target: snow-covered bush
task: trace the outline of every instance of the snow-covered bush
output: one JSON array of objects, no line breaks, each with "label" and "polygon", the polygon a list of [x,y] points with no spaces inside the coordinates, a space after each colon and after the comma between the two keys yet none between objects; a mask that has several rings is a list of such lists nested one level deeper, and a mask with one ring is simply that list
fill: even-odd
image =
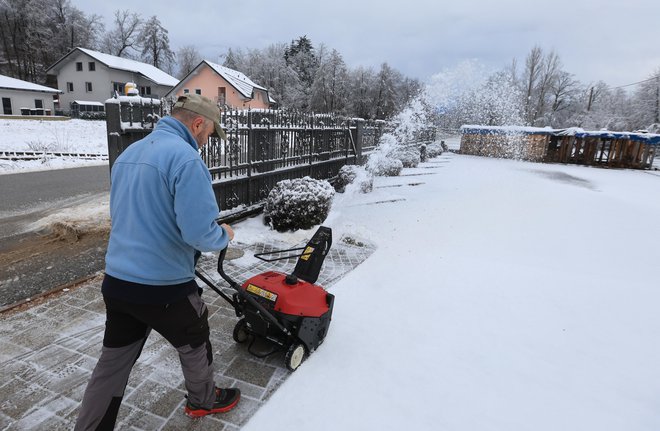
[{"label": "snow-covered bush", "polygon": [[408,168],[412,168],[417,166],[421,162],[420,154],[419,150],[415,147],[398,147],[389,153],[390,157],[396,158],[402,162],[402,166]]},{"label": "snow-covered bush", "polygon": [[435,141],[437,142],[432,142],[426,145],[426,153],[428,158],[434,158],[440,156],[443,152],[443,147],[441,142]]},{"label": "snow-covered bush", "polygon": [[345,165],[340,170],[338,174],[337,181],[335,184],[335,190],[340,193],[344,193],[347,187],[351,184],[355,184],[358,189],[361,193],[370,193],[373,189],[373,176],[364,168],[354,165]]},{"label": "snow-covered bush", "polygon": [[386,133],[381,136],[377,149],[370,154],[365,167],[368,172],[375,176],[398,176],[403,168],[402,162],[398,159],[392,156],[391,153],[399,146],[394,135]]},{"label": "snow-covered bush", "polygon": [[403,168],[403,165],[401,161],[397,159],[384,156],[380,157],[371,157],[367,163],[366,168],[368,172],[375,176],[399,176]]},{"label": "snow-covered bush", "polygon": [[322,180],[317,180],[310,177],[304,177],[295,179],[280,181],[270,192],[266,200],[264,211],[265,222],[274,229],[281,232],[302,229],[306,230],[320,224],[327,218],[335,191],[328,181]]},{"label": "snow-covered bush", "polygon": [[106,113],[104,112],[81,112],[80,111],[78,119],[89,120],[105,120],[106,118]]}]

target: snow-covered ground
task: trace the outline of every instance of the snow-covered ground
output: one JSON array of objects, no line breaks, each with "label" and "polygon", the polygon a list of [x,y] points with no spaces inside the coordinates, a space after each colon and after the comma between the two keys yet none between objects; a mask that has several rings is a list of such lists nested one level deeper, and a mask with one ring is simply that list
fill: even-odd
[{"label": "snow-covered ground", "polygon": [[[374,192],[337,194],[327,222],[337,239],[345,235],[375,244],[378,248],[370,258],[331,288],[336,297],[332,327],[323,345],[279,388],[243,429],[277,431],[295,429],[332,430],[612,430],[641,431],[660,429],[660,410],[656,405],[660,390],[660,321],[657,273],[660,209],[660,173],[653,171],[613,170],[575,166],[536,164],[447,153],[415,169],[405,169],[400,177],[376,179]],[[235,225],[236,239],[246,244],[266,237],[295,244],[311,236],[312,231],[281,234],[267,229],[258,217]],[[85,210],[86,217],[107,220],[107,204]]]},{"label": "snow-covered ground", "polygon": [[[324,344],[292,375],[246,425],[243,430],[503,430],[660,430],[660,409],[657,402],[660,391],[660,321],[657,270],[660,233],[660,176],[656,172],[539,164],[448,154],[418,168],[403,171],[414,176],[378,179],[374,193],[363,195],[338,195],[326,225],[332,226],[336,237],[345,232],[375,242],[379,249],[364,263],[331,288],[336,297],[333,322]],[[254,221],[236,226],[236,237],[243,240],[268,231]]]},{"label": "snow-covered ground", "polygon": [[[0,119],[0,151],[57,152],[96,154],[108,155],[106,121],[80,120],[76,119],[59,121],[27,120],[18,120]],[[103,164],[107,164],[107,161],[87,160],[57,157],[38,160],[22,161],[0,160],[0,175],[11,173],[85,166]]]},{"label": "snow-covered ground", "polygon": [[[660,366],[657,264],[660,233],[659,171],[612,170],[577,166],[549,165],[448,154],[414,169],[405,169],[400,177],[377,179],[374,192],[337,194],[327,222],[336,238],[346,235],[376,244],[376,253],[331,289],[336,297],[333,322],[323,346],[275,392],[266,405],[250,420],[243,430],[371,430],[650,430],[660,429]],[[104,121],[43,122],[28,120],[4,120],[0,122],[0,150],[32,151],[36,150],[107,153]],[[246,243],[269,237],[295,244],[310,236],[311,231],[281,234],[268,230],[257,218],[235,225],[237,240]],[[0,174],[31,169],[51,169],[81,162],[55,160],[31,162],[0,162]],[[107,204],[86,209],[84,218],[107,220]],[[458,150],[459,140],[447,139],[449,149]]]}]

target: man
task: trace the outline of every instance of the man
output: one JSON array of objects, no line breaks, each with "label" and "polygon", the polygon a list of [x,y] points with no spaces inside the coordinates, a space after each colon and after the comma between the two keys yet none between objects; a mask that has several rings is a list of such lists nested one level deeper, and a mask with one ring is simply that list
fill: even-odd
[{"label": "man", "polygon": [[201,95],[180,96],[172,110],[172,115],[161,119],[151,134],[128,147],[117,159],[112,167],[110,205],[112,225],[106,258],[106,273],[102,285],[107,317],[102,352],[86,390],[75,430],[113,429],[131,369],[138,358],[152,328],[177,348],[188,394],[184,412],[192,417],[228,411],[237,405],[241,391],[233,388],[223,389],[215,387],[212,364],[212,351],[209,339],[208,310],[200,296],[194,277],[195,254],[202,251],[222,250],[235,235],[230,225],[219,226],[216,221],[219,211],[212,188],[210,175],[198,152],[213,133],[227,139],[219,124],[220,112],[216,104]]}]

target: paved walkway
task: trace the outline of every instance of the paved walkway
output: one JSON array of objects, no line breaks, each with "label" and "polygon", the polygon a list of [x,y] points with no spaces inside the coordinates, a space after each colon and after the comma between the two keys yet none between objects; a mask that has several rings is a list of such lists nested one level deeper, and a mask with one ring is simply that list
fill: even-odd
[{"label": "paved walkway", "polygon": [[[104,305],[100,291],[100,277],[49,299],[24,311],[7,313],[0,317],[0,333],[2,337],[0,352],[0,430],[69,430],[73,428],[82,396],[92,370],[100,353],[105,319]],[[242,392],[240,406],[226,414],[192,420],[183,414],[185,389],[176,352],[158,333],[152,333],[131,375],[119,415],[116,429],[146,430],[238,430],[288,377],[281,352],[262,360],[250,355],[245,346],[233,343],[232,332],[237,319],[232,307],[209,288],[203,296],[208,305],[217,384],[221,386],[239,386]],[[318,283],[328,288],[373,253],[373,246],[343,239],[335,240],[323,267]],[[225,270],[231,277],[240,282],[255,274],[269,270],[292,271],[296,259],[271,263],[262,262],[251,257],[255,253],[288,247],[282,244],[234,244],[233,259],[226,262]],[[197,267],[222,286],[216,270],[217,256],[204,256]],[[322,354],[322,348],[316,354]]]}]

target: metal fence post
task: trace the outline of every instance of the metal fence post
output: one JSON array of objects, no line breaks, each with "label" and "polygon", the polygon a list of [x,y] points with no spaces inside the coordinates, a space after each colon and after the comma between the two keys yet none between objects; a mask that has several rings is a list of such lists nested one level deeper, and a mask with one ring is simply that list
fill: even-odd
[{"label": "metal fence post", "polygon": [[363,150],[364,126],[364,119],[356,119],[356,127],[354,131],[354,140],[356,148],[356,160],[358,164],[362,164]]},{"label": "metal fence post", "polygon": [[120,104],[119,101],[110,101],[105,104],[106,116],[107,140],[108,146],[109,168],[111,172],[114,161],[123,150],[122,146],[121,129]]}]

